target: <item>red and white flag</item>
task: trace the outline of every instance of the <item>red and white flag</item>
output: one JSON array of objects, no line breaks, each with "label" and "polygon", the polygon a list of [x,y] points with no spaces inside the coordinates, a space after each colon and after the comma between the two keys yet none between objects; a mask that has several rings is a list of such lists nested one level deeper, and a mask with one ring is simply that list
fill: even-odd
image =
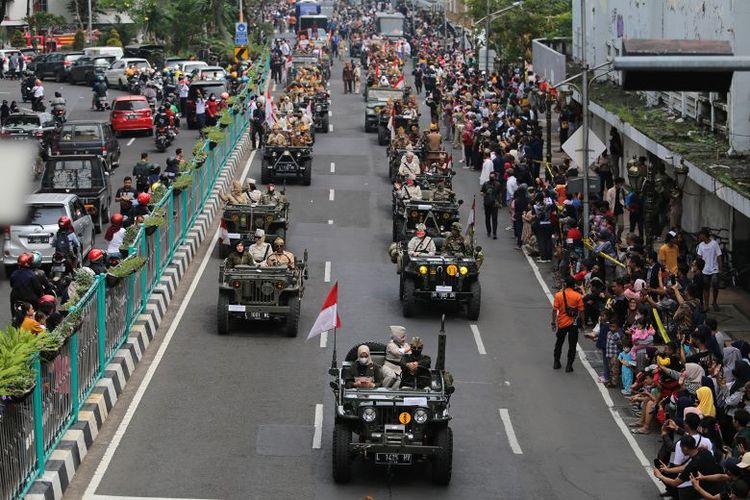
[{"label": "red and white flag", "polygon": [[324,332],[332,330],[341,327],[341,322],[337,312],[337,293],[338,283],[336,282],[331,289],[324,303],[318,316],[307,337],[307,340],[319,335]]},{"label": "red and white flag", "polygon": [[476,209],[476,200],[474,197],[472,204],[469,214],[468,218],[468,222],[466,230],[466,234],[467,233],[471,230],[473,230],[473,227],[475,223]]},{"label": "red and white flag", "polygon": [[393,88],[396,89],[403,89],[405,85],[405,79],[403,74],[401,74],[401,75],[397,81],[393,84]]}]

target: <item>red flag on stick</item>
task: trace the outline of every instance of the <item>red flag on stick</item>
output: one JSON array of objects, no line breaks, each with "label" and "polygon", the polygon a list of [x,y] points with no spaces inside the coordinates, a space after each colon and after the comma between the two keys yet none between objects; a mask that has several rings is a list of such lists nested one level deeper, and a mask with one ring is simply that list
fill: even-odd
[{"label": "red flag on stick", "polygon": [[337,292],[338,284],[336,282],[331,289],[324,303],[318,316],[307,337],[308,340],[326,331],[333,330],[341,327],[341,322],[337,312]]}]

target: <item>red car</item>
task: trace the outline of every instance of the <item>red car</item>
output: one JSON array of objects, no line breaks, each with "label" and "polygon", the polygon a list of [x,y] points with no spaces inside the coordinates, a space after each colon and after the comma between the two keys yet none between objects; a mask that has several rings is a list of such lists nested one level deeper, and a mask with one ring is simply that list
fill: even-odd
[{"label": "red car", "polygon": [[147,135],[153,135],[153,117],[146,97],[139,95],[132,95],[118,97],[113,101],[111,116],[111,126],[117,136],[124,132],[139,131],[146,131]]}]

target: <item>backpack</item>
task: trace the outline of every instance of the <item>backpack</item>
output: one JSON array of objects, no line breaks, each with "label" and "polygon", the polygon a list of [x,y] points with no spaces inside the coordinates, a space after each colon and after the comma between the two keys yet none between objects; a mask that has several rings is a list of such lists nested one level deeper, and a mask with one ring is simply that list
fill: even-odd
[{"label": "backpack", "polygon": [[71,251],[71,245],[69,237],[67,232],[65,233],[58,231],[57,235],[55,239],[54,247],[55,251],[59,253],[64,256],[70,255]]}]

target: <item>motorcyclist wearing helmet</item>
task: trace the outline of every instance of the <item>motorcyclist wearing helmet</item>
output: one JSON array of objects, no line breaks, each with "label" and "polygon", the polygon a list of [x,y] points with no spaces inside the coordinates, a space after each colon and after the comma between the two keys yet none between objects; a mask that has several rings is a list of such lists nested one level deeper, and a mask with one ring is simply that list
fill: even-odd
[{"label": "motorcyclist wearing helmet", "polygon": [[174,181],[179,174],[181,164],[185,161],[183,155],[182,147],[175,150],[175,156],[167,159],[164,175],[165,173],[169,182]]},{"label": "motorcyclist wearing helmet", "polygon": [[111,216],[111,225],[107,230],[104,237],[105,241],[107,241],[107,255],[117,257],[121,256],[120,251],[120,247],[123,243],[126,231],[124,227],[124,219],[123,215],[116,213]]},{"label": "motorcyclist wearing helmet", "polygon": [[88,263],[87,267],[91,269],[96,274],[107,274],[106,257],[104,252],[100,249],[95,248],[90,250],[87,256]]},{"label": "motorcyclist wearing helmet", "polygon": [[37,304],[41,296],[44,295],[44,288],[37,275],[32,268],[33,257],[32,254],[27,252],[20,255],[17,260],[18,268],[10,275],[10,285],[11,287],[10,300],[11,313],[14,313],[16,304],[21,301],[33,304]]},{"label": "motorcyclist wearing helmet", "polygon": [[100,97],[108,97],[107,93],[108,87],[105,79],[103,75],[97,75],[92,86],[93,95],[92,93],[92,109],[96,109],[97,101]]},{"label": "motorcyclist wearing helmet", "polygon": [[154,118],[154,125],[157,130],[161,128],[168,128],[170,125],[170,119],[166,111],[166,107],[162,105],[158,108],[158,112],[156,114]]},{"label": "motorcyclist wearing helmet", "polygon": [[82,246],[80,241],[74,230],[71,219],[66,216],[61,216],[58,221],[58,231],[54,239],[52,244],[55,251],[63,255],[72,269],[77,268],[81,260]]},{"label": "motorcyclist wearing helmet", "polygon": [[53,287],[49,280],[47,275],[43,269],[41,269],[42,261],[42,254],[38,251],[31,251],[32,261],[31,268],[38,278],[43,287],[46,292],[52,291]]},{"label": "motorcyclist wearing helmet", "polygon": [[157,93],[155,87],[153,83],[149,81],[146,85],[145,89],[142,91],[142,95],[148,100],[149,105],[155,106],[157,99]]},{"label": "motorcyclist wearing helmet", "polygon": [[47,316],[46,325],[47,331],[53,331],[60,324],[64,317],[64,316],[61,312],[57,311],[57,299],[52,295],[45,295],[40,298],[37,309],[42,312]]},{"label": "motorcyclist wearing helmet", "polygon": [[43,111],[44,107],[43,103],[44,97],[44,88],[42,84],[41,80],[37,79],[34,81],[34,85],[31,90],[32,102],[32,109],[36,111]]},{"label": "motorcyclist wearing helmet", "polygon": [[54,98],[51,101],[51,107],[53,112],[60,111],[65,112],[66,104],[66,100],[62,97],[61,93],[56,91],[54,94]]}]

